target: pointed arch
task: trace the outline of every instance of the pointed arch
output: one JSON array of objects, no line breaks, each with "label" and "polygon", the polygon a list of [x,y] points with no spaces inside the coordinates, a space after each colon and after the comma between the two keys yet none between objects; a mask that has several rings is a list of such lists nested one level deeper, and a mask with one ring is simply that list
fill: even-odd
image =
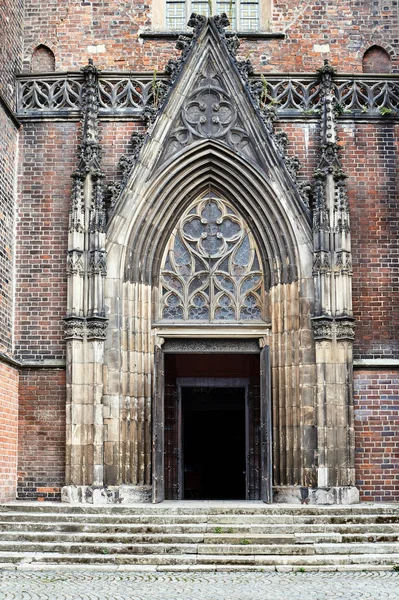
[{"label": "pointed arch", "polygon": [[382,46],[378,45],[373,45],[364,52],[362,60],[363,73],[391,73],[391,58],[389,54]]},{"label": "pointed arch", "polygon": [[136,183],[140,178],[140,164],[122,195],[109,225],[108,238],[111,242],[113,238],[123,239],[127,252],[123,260],[119,259],[118,263],[123,270],[124,281],[152,283],[156,281],[158,264],[164,248],[178,219],[190,203],[210,186],[233,204],[240,212],[251,228],[260,248],[270,287],[279,283],[287,283],[298,279],[301,271],[305,274],[309,266],[308,262],[312,246],[311,229],[308,217],[302,210],[292,190],[284,190],[279,195],[277,186],[258,169],[220,143],[210,140],[197,143],[181,154],[163,171],[159,170],[151,181],[147,181],[145,190]]},{"label": "pointed arch", "polygon": [[[309,435],[314,419],[314,348],[311,335],[310,320],[314,295],[312,269],[313,243],[309,211],[302,201],[276,142],[262,118],[214,22],[211,18],[199,34],[156,119],[151,127],[110,219],[107,231],[107,276],[105,286],[105,303],[108,309],[109,323],[104,370],[105,391],[103,401],[110,449],[104,464],[105,482],[111,484],[151,485],[151,425],[155,349],[167,337],[191,337],[254,338],[269,346],[271,355],[274,435],[274,480],[276,485],[302,485],[305,477],[314,477],[315,438]],[[264,322],[254,323],[190,325],[163,325],[156,321],[159,302],[159,279],[164,253],[175,227],[189,206],[210,188],[226,200],[249,227],[260,254],[265,279],[264,300],[267,312]],[[174,142],[182,122],[193,129],[189,143]],[[205,78],[221,103],[206,97],[200,104],[201,81]],[[303,428],[300,406],[304,405],[309,425]],[[191,106],[190,102],[206,113],[203,120]],[[230,115],[241,137],[230,128]],[[222,119],[213,113],[223,107]]]},{"label": "pointed arch", "polygon": [[34,50],[32,54],[31,65],[31,72],[55,72],[55,56],[53,51],[47,46],[43,44],[39,44]]},{"label": "pointed arch", "polygon": [[[161,341],[164,330],[157,321],[157,308],[159,304],[159,278],[165,250],[178,221],[192,203],[210,188],[225,198],[249,226],[260,254],[265,278],[265,322],[249,331],[240,323],[240,331],[230,333],[217,323],[209,326],[214,328],[207,335],[267,338],[270,345],[273,383],[275,458],[274,482],[278,485],[301,485],[308,459],[304,452],[304,432],[301,428],[300,415],[301,393],[308,406],[308,414],[313,415],[313,388],[305,382],[311,380],[313,350],[310,327],[310,316],[313,293],[312,264],[312,240],[309,220],[292,188],[285,187],[279,171],[273,172],[273,178],[225,145],[215,140],[202,140],[192,145],[161,169],[152,172],[148,165],[153,149],[150,141],[134,169],[111,218],[107,234],[108,268],[105,302],[109,309],[110,334],[107,342],[104,404],[112,411],[117,401],[120,410],[114,418],[120,419],[119,441],[120,447],[119,464],[124,466],[121,471],[116,463],[110,466],[110,473],[118,472],[116,479],[107,479],[107,464],[105,468],[105,481],[146,485],[151,483],[151,434],[150,430],[154,347]],[[143,465],[132,461],[137,443],[139,455],[145,457]],[[139,442],[129,430],[131,418],[140,433]],[[285,414],[292,414],[291,425],[286,427]],[[187,335],[181,330],[172,335]],[[193,336],[205,334],[197,331]],[[303,389],[310,390],[306,396]]]}]

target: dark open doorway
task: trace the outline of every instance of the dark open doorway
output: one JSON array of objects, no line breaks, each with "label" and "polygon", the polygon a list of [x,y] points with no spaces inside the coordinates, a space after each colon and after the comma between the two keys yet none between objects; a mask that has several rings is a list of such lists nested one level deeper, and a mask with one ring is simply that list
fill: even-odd
[{"label": "dark open doorway", "polygon": [[156,349],[153,445],[154,451],[154,501],[188,499],[239,499],[271,501],[271,429],[268,360],[265,348],[260,353],[187,353],[187,341],[183,341],[182,352],[164,352]]},{"label": "dark open doorway", "polygon": [[182,398],[182,415],[184,499],[246,499],[246,443],[245,388],[213,387],[183,387],[181,392]]}]

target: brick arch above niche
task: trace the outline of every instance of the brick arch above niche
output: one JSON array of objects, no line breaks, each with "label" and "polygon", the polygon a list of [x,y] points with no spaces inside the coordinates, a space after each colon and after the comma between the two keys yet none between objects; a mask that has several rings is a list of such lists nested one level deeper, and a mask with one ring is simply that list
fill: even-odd
[{"label": "brick arch above niche", "polygon": [[47,46],[43,44],[39,44],[34,50],[32,54],[31,65],[31,71],[44,73],[45,72],[55,72],[55,56],[52,50]]},{"label": "brick arch above niche", "polygon": [[382,47],[378,45],[373,45],[366,50],[363,56],[362,62],[363,72],[366,73],[391,73],[391,58],[388,52]]}]

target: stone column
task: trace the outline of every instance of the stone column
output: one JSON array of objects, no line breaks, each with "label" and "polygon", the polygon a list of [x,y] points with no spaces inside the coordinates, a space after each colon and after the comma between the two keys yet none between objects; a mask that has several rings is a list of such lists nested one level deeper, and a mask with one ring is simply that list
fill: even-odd
[{"label": "stone column", "polygon": [[352,351],[354,332],[352,309],[351,284],[352,271],[349,210],[346,192],[345,177],[338,155],[333,77],[334,69],[326,62],[319,71],[321,95],[321,156],[315,175],[316,180],[313,223],[314,245],[314,257],[313,272],[315,288],[315,312],[312,322],[316,353],[318,457],[317,482],[318,490],[314,492],[319,501],[345,503],[358,501],[358,491],[355,487],[353,411],[353,388]]},{"label": "stone column", "polygon": [[91,499],[95,493],[94,486],[103,486],[103,412],[102,408],[104,345],[107,329],[104,302],[104,282],[106,274],[105,231],[105,216],[102,181],[104,177],[101,168],[101,150],[98,138],[98,71],[90,60],[84,70],[82,140],[78,170],[73,174],[74,182],[70,213],[67,268],[68,280],[68,291],[67,314],[65,318],[65,335],[67,342],[67,423],[66,480],[67,486],[63,488],[63,500],[69,501]]}]

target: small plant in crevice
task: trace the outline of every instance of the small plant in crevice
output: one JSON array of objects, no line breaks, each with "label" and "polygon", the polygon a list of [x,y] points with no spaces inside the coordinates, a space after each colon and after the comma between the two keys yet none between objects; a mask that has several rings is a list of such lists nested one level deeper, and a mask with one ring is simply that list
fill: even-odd
[{"label": "small plant in crevice", "polygon": [[240,541],[240,545],[249,545],[251,543],[250,540],[249,540],[245,538]]},{"label": "small plant in crevice", "polygon": [[382,116],[386,116],[390,115],[394,112],[392,108],[382,106],[382,107],[379,108],[379,112],[381,115]]},{"label": "small plant in crevice", "polygon": [[315,116],[321,113],[319,109],[311,108],[309,109],[302,109],[302,114],[304,115],[311,116]]},{"label": "small plant in crevice", "polygon": [[157,70],[158,69],[154,68],[153,73],[152,83],[151,85],[152,89],[153,107],[156,110],[158,110],[160,102],[160,90],[162,83],[157,78]]},{"label": "small plant in crevice", "polygon": [[216,534],[221,534],[222,532],[222,528],[220,527],[215,527],[214,532]]}]

